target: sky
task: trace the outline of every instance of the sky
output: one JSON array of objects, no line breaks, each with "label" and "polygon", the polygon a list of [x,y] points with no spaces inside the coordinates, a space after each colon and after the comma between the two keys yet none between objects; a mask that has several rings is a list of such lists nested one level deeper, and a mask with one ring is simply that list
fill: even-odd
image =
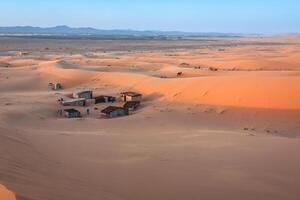
[{"label": "sky", "polygon": [[32,26],[49,27],[60,25],[67,25],[73,27],[92,27],[100,29],[123,29],[146,30],[178,31],[195,32],[248,33],[263,33],[268,34],[283,33],[300,32],[300,0],[8,0],[1,0],[0,5],[1,9],[0,16],[0,26],[24,26],[28,25]]}]

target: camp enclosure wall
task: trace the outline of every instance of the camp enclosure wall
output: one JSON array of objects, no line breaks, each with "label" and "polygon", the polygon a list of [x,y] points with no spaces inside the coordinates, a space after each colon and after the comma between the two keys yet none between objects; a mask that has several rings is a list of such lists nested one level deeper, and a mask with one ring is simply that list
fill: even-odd
[{"label": "camp enclosure wall", "polygon": [[63,106],[86,106],[86,100],[85,98],[82,98],[78,99],[72,99],[64,101],[62,103]]},{"label": "camp enclosure wall", "polygon": [[84,91],[80,91],[73,93],[73,98],[79,98],[92,99],[93,97],[93,92],[90,90],[82,90]]},{"label": "camp enclosure wall", "polygon": [[65,109],[64,112],[65,117],[70,118],[77,118],[81,117],[81,113],[77,110],[73,109]]},{"label": "camp enclosure wall", "polygon": [[116,98],[112,96],[99,96],[94,98],[95,100],[95,104],[104,103],[112,102],[110,103],[112,103],[116,101]]},{"label": "camp enclosure wall", "polygon": [[127,112],[123,109],[118,109],[113,111],[109,114],[110,115],[108,116],[113,118],[114,117],[123,116],[127,115]]},{"label": "camp enclosure wall", "polygon": [[132,111],[136,110],[140,105],[140,102],[138,101],[128,101],[130,102],[126,102],[123,107],[123,108],[127,110]]},{"label": "camp enclosure wall", "polygon": [[49,88],[51,88],[53,90],[58,90],[62,89],[62,84],[58,83],[50,83],[48,84]]},{"label": "camp enclosure wall", "polygon": [[127,110],[122,107],[118,107],[110,106],[105,109],[101,111],[106,116],[110,118],[112,118],[122,116],[128,115],[128,110]]}]

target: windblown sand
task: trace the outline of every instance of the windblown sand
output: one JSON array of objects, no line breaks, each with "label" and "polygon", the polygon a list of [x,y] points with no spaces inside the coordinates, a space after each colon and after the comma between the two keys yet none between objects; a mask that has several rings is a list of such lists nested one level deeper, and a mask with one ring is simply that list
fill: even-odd
[{"label": "windblown sand", "polygon": [[10,191],[2,185],[0,185],[0,199],[3,200],[15,200],[15,195]]},{"label": "windblown sand", "polygon": [[[165,40],[99,40],[66,40],[23,38],[0,38],[0,59],[0,183],[6,186],[16,194],[17,200],[38,200],[42,199],[57,200],[107,199],[112,200],[169,200],[196,199],[293,200],[299,199],[300,175],[300,38],[294,35],[260,36],[230,38],[203,38],[171,41]],[[84,88],[92,88],[96,95],[117,95],[123,91],[135,91],[144,94],[142,106],[130,116],[112,119],[101,118],[100,110],[110,104],[100,104],[91,106],[92,114],[86,117],[85,108],[78,108],[84,115],[82,119],[67,119],[56,117],[57,110],[62,108],[57,102],[58,98],[67,96],[76,90]],[[63,83],[64,89],[60,91],[52,91],[47,88],[48,82],[57,82]],[[0,187],[0,199],[9,200],[15,197],[3,187]],[[29,53],[21,56],[20,51]]]}]

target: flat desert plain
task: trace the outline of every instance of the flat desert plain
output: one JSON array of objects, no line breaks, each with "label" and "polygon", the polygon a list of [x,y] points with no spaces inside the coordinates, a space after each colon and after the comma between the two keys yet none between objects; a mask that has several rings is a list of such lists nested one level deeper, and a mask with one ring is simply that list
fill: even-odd
[{"label": "flat desert plain", "polygon": [[[0,196],[3,200],[16,198],[8,189],[14,192],[17,200],[195,200],[203,199],[208,200],[240,199],[247,200],[300,200],[300,39],[299,35],[290,35],[264,36],[167,38],[103,39],[99,38],[13,37],[0,37],[0,182]],[[121,92],[132,91],[143,94],[143,99],[139,108],[128,116],[109,119],[102,117],[100,111],[110,105],[121,105],[121,102],[102,104],[90,104],[85,108],[75,107],[84,115],[79,119],[70,119],[59,117],[57,111],[64,108],[58,103],[58,98],[66,98],[79,89],[92,89],[95,95],[110,95],[118,97]],[[62,90],[53,91],[47,87],[50,82],[60,82],[63,86]],[[85,114],[88,107],[91,111],[90,115]]]}]

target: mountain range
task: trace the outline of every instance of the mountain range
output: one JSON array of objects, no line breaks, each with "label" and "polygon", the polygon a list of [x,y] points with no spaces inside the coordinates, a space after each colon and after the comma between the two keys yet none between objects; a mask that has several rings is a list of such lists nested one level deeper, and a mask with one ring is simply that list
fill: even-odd
[{"label": "mountain range", "polygon": [[79,28],[74,28],[67,26],[64,25],[60,26],[50,27],[46,28],[29,26],[18,26],[4,27],[0,27],[0,33],[3,34],[54,34],[58,35],[62,34],[73,35],[100,35],[105,36],[109,35],[118,36],[116,35],[125,36],[209,36],[236,36],[241,34],[219,33],[207,33],[191,32],[169,31],[147,31],[125,30],[102,30],[94,28],[89,27]]}]

